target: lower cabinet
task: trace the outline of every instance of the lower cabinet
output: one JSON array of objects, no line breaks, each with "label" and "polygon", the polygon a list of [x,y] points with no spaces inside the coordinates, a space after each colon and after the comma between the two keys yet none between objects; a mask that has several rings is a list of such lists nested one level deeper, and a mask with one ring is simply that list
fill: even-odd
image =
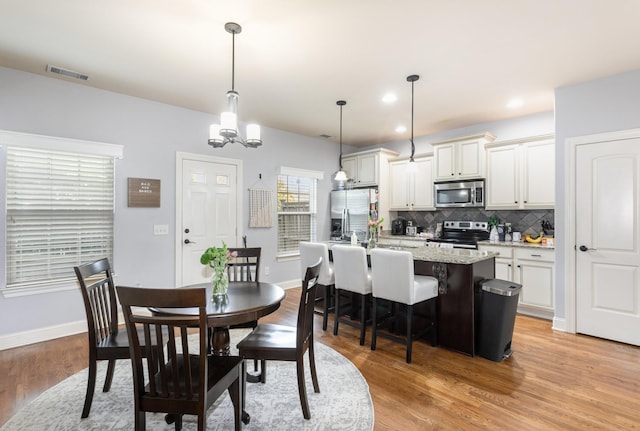
[{"label": "lower cabinet", "polygon": [[496,278],[515,282],[523,285],[519,297],[518,313],[525,314],[548,319],[552,319],[554,314],[554,273],[555,251],[551,249],[528,247],[485,245],[479,244],[479,250],[490,251],[498,253],[495,260],[495,270]]}]

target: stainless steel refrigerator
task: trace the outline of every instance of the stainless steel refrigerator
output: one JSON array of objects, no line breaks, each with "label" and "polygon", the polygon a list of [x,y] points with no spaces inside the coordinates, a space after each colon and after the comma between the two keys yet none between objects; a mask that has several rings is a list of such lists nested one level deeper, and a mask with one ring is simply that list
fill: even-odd
[{"label": "stainless steel refrigerator", "polygon": [[336,190],[331,192],[330,200],[331,210],[331,240],[349,239],[353,231],[364,238],[366,237],[369,215],[373,220],[377,220],[377,189],[373,188],[367,189]]}]

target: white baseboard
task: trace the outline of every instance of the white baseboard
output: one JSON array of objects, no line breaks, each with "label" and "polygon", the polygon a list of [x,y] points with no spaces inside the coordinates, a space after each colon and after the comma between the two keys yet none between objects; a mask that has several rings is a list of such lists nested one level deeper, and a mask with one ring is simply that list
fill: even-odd
[{"label": "white baseboard", "polygon": [[0,336],[0,350],[3,350],[27,345],[76,334],[87,331],[87,323],[85,319],[80,321],[70,322],[45,328],[41,328],[15,333]]},{"label": "white baseboard", "polygon": [[564,332],[568,332],[567,329],[567,323],[565,318],[560,318],[554,317],[553,320],[552,329]]}]

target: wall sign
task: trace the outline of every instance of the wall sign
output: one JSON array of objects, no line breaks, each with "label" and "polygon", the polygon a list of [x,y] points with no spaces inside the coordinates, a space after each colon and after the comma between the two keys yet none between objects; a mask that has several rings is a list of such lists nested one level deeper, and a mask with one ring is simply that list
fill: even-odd
[{"label": "wall sign", "polygon": [[153,207],[160,208],[160,193],[161,185],[160,180],[156,179],[132,178],[128,178],[128,207]]}]

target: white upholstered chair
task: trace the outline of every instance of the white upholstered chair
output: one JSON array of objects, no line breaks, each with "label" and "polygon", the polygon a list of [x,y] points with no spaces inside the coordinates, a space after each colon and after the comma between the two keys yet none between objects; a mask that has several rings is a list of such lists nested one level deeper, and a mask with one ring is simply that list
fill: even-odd
[{"label": "white upholstered chair", "polygon": [[[406,362],[411,363],[412,345],[413,339],[420,337],[430,330],[432,331],[432,344],[435,345],[436,329],[434,320],[436,316],[436,300],[438,293],[438,281],[435,277],[414,275],[414,266],[413,257],[411,252],[376,248],[371,251],[370,255],[373,280],[372,285],[373,304],[372,309],[372,334],[371,349],[376,350],[376,337],[381,336],[405,344],[407,348],[406,355]],[[378,320],[376,302],[379,299],[389,300],[394,304],[406,304],[406,338],[387,332],[377,332]],[[414,305],[419,304],[426,301],[433,301],[432,319],[426,327],[419,333],[413,333],[412,328],[414,313]],[[397,309],[396,305],[391,309]]]},{"label": "white upholstered chair", "polygon": [[[370,304],[372,289],[372,281],[371,272],[368,268],[365,248],[359,246],[343,245],[336,245],[332,247],[333,261],[335,276],[335,317],[333,334],[338,335],[339,323],[343,323],[360,329],[360,345],[364,344],[366,331],[366,327],[368,315],[368,304]],[[350,319],[342,319],[344,307],[340,305],[341,297],[341,290],[358,294],[360,297],[360,322],[358,323]],[[351,304],[351,310],[355,309],[354,304]]]},{"label": "white upholstered chair", "polygon": [[317,283],[323,292],[321,293],[315,293],[322,298],[322,311],[316,309],[316,314],[323,316],[323,330],[326,330],[328,325],[328,313],[333,310],[333,295],[335,280],[333,265],[329,259],[328,247],[325,243],[307,242],[299,242],[301,269],[301,280],[304,279],[307,268],[314,265],[322,257],[322,264]]}]

